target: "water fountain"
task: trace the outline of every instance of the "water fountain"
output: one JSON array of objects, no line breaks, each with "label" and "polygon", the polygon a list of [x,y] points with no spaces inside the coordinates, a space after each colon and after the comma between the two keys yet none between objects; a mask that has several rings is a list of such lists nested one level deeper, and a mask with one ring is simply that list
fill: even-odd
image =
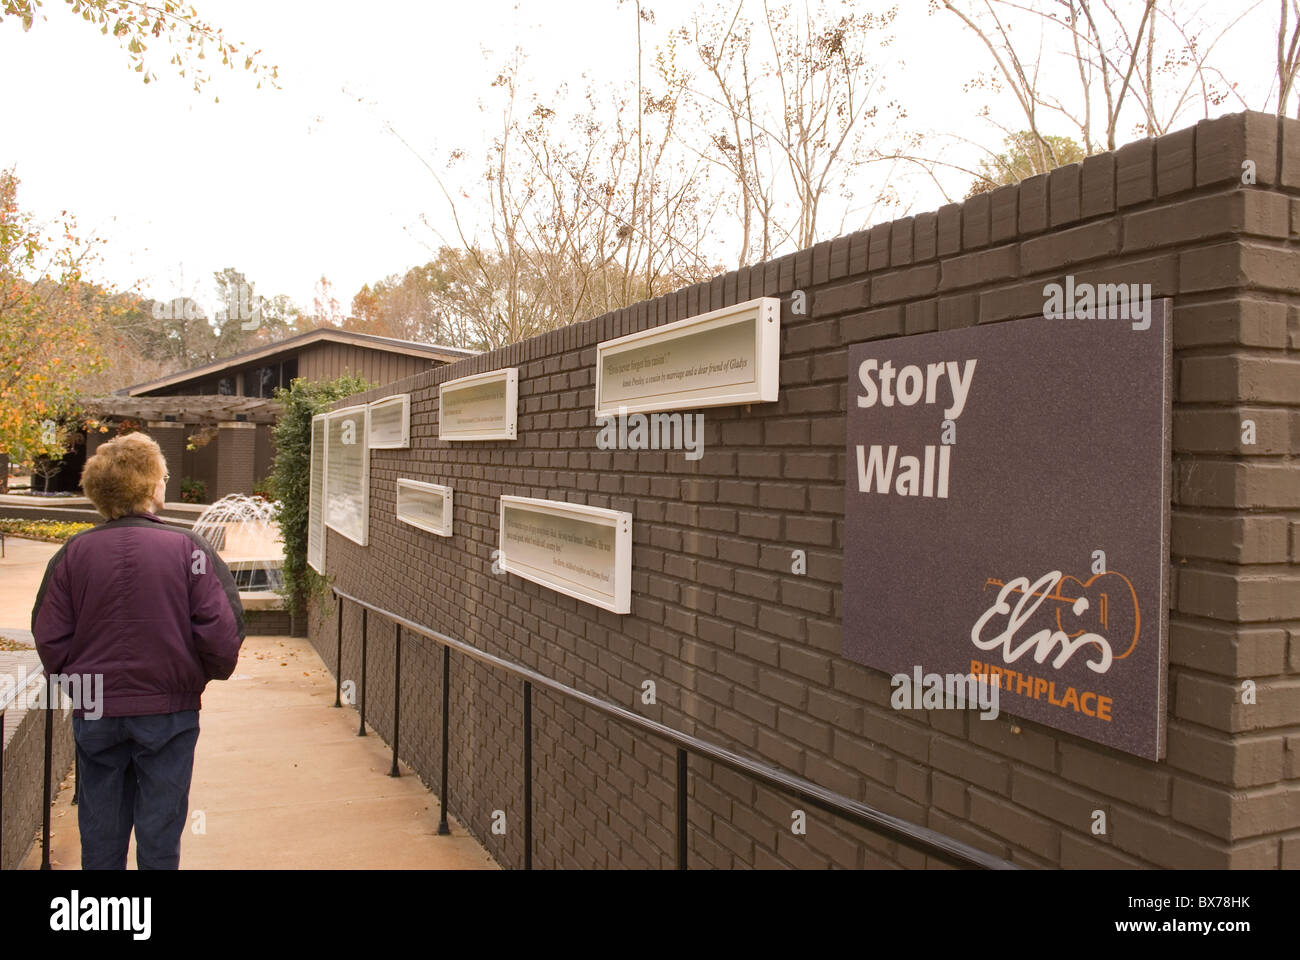
[{"label": "water fountain", "polygon": [[227,564],[241,593],[274,593],[282,587],[283,542],[274,515],[276,506],[275,502],[242,494],[228,494],[201,512],[193,527],[194,532],[202,535]]}]

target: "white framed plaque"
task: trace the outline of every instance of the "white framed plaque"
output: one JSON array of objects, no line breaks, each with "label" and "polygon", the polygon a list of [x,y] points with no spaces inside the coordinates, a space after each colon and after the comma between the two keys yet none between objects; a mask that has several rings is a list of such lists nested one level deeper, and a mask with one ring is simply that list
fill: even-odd
[{"label": "white framed plaque", "polygon": [[449,441],[516,440],[518,387],[518,368],[510,367],[445,382],[439,386],[439,439]]},{"label": "white framed plaque", "polygon": [[779,387],[780,302],[778,298],[763,297],[598,344],[596,361],[595,416],[610,416],[628,413],[688,409],[776,401]]},{"label": "white framed plaque", "polygon": [[548,500],[504,496],[500,498],[499,558],[502,569],[582,601],[621,614],[630,612],[632,517],[631,513]]},{"label": "white framed plaque", "polygon": [[308,565],[318,573],[324,574],[324,556],[325,540],[323,522],[323,504],[325,495],[327,414],[317,414],[312,420],[310,458],[309,505],[307,528],[307,553],[306,558]]},{"label": "white framed plaque", "polygon": [[370,449],[386,449],[409,448],[409,426],[410,394],[400,394],[369,403],[367,410],[369,420],[367,431],[368,444]]},{"label": "white framed plaque", "polygon": [[327,525],[362,546],[368,543],[369,458],[366,440],[367,405],[361,404],[330,413],[326,419],[325,466],[323,522]]},{"label": "white framed plaque", "polygon": [[423,482],[407,478],[398,478],[396,482],[396,514],[399,521],[446,538],[452,536],[453,492],[451,487]]}]

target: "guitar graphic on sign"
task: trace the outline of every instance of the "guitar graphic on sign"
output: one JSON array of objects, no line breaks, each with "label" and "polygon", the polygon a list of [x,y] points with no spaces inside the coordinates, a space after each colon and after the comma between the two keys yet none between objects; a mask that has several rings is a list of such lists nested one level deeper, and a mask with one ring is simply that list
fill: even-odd
[{"label": "guitar graphic on sign", "polygon": [[[1032,649],[1035,662],[1043,663],[1054,649],[1059,649],[1052,665],[1059,669],[1079,650],[1097,653],[1097,659],[1087,661],[1087,666],[1095,672],[1106,673],[1113,661],[1126,659],[1136,649],[1140,636],[1141,618],[1136,591],[1128,578],[1117,570],[1096,574],[1085,580],[1052,571],[1031,584],[1026,576],[1008,580],[988,578],[983,589],[999,588],[998,600],[979,618],[972,630],[971,641],[983,651],[1002,645],[1004,662],[1011,663]],[[1042,627],[1017,646],[1013,647],[1014,635],[1049,601],[1052,605],[1051,627]],[[1006,628],[995,638],[985,638],[982,633],[989,622],[1000,616],[1007,617]],[[1122,645],[1123,652],[1114,652]]]}]

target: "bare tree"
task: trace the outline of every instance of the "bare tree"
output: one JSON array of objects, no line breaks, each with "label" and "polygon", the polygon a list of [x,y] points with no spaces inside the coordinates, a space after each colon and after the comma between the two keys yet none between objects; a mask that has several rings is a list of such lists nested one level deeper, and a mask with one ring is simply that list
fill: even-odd
[{"label": "bare tree", "polygon": [[[1072,126],[1087,154],[1117,148],[1128,117],[1131,133],[1153,137],[1167,132],[1190,111],[1199,108],[1203,116],[1236,94],[1235,86],[1211,59],[1220,40],[1259,5],[1260,0],[1211,22],[1202,17],[1202,7],[1193,9],[1175,0],[1037,0],[934,0],[932,7],[948,11],[979,41],[995,64],[992,78],[977,78],[973,86],[1010,90],[1035,142],[1036,164],[1044,171],[1061,163],[1045,131],[1054,122]],[[1067,83],[1047,67],[1063,58],[1072,64],[1073,84]]]},{"label": "bare tree", "polygon": [[[1280,14],[1277,36],[1277,59],[1276,63],[1278,88],[1276,111],[1277,116],[1282,117],[1286,115],[1287,106],[1300,69],[1300,0],[1279,0]],[[1288,6],[1294,21],[1289,38],[1287,33],[1288,25]],[[1298,104],[1296,117],[1300,120],[1300,104]]]},{"label": "bare tree", "polygon": [[[686,84],[666,52],[660,50],[651,88],[640,71],[630,89],[585,90],[580,108],[569,112],[562,90],[547,99],[522,93],[520,75],[523,55],[518,51],[492,84],[501,97],[499,128],[477,177],[452,191],[439,171],[421,157],[447,203],[454,237],[438,236],[436,267],[444,283],[432,294],[454,342],[490,348],[624,306],[715,274],[721,267],[707,255],[709,230],[717,205],[704,186],[704,164],[673,151]],[[641,60],[640,26],[651,16],[635,2],[637,57]],[[468,209],[476,200],[481,214],[476,227],[471,226]],[[466,159],[464,150],[453,150],[452,165]]]},{"label": "bare tree", "polygon": [[[810,247],[825,230],[826,200],[835,196],[846,209],[860,186],[859,174],[867,164],[894,159],[895,151],[885,146],[903,114],[900,104],[883,98],[884,66],[882,60],[896,10],[864,13],[847,0],[798,8],[762,1],[757,23],[746,15],[746,0],[738,0],[734,8],[693,22],[678,35],[693,48],[703,69],[703,87],[692,87],[707,134],[701,154],[729,174],[740,227],[740,264],[767,259],[786,244],[798,249]],[[841,231],[846,213],[840,209]]]}]

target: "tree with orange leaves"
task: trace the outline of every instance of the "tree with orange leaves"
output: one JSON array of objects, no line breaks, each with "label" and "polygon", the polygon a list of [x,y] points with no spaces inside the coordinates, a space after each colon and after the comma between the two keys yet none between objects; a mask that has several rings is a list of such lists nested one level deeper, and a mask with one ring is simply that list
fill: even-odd
[{"label": "tree with orange leaves", "polygon": [[0,451],[19,461],[63,455],[68,435],[62,424],[75,410],[77,380],[102,368],[106,359],[96,332],[105,316],[104,292],[83,279],[83,268],[90,256],[90,248],[77,237],[75,219],[65,213],[47,234],[30,214],[21,210],[17,201],[18,180],[11,171],[0,171]]}]

